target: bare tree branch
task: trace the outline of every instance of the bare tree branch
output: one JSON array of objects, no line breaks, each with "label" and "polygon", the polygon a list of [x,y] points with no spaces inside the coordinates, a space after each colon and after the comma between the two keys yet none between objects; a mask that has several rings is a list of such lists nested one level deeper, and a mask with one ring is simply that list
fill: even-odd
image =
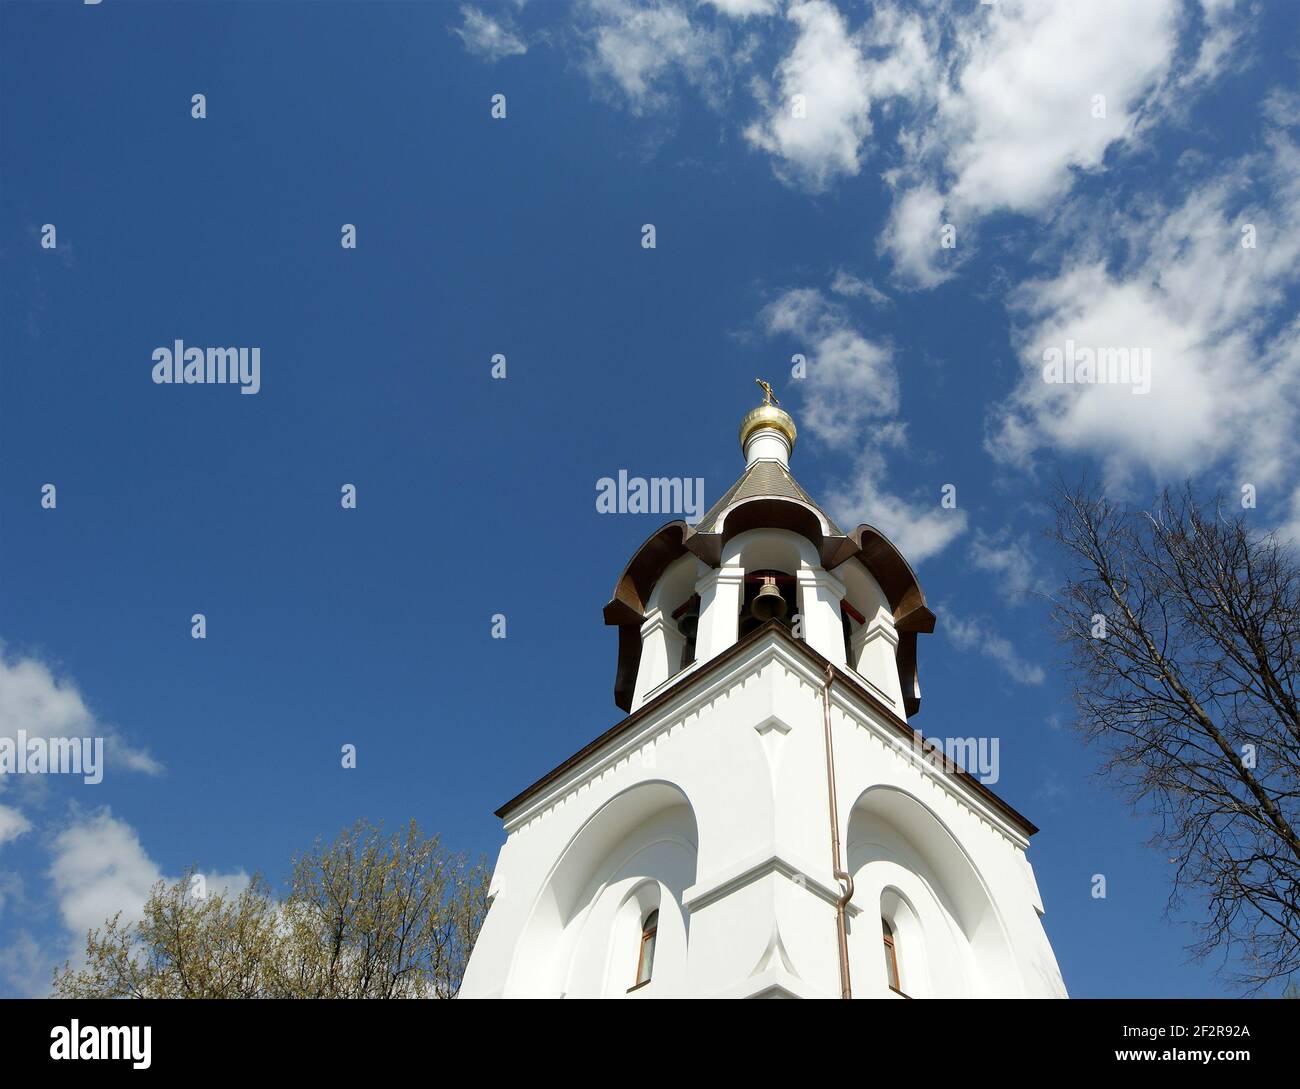
[{"label": "bare tree branch", "polygon": [[1188,485],[1176,494],[1164,491],[1152,511],[1133,512],[1117,507],[1087,485],[1057,491],[1054,536],[1071,563],[1071,577],[1053,603],[1053,620],[1072,660],[1072,685],[1079,733],[1103,753],[1100,774],[1136,807],[1154,813],[1161,827],[1153,842],[1176,863],[1169,910],[1180,908],[1189,894],[1203,899],[1208,909],[1192,952],[1202,958],[1219,949],[1237,958],[1232,981],[1251,992],[1300,970],[1300,704],[1297,699],[1297,640],[1300,636],[1300,571],[1293,556],[1272,536],[1259,534],[1220,502],[1204,507]]}]

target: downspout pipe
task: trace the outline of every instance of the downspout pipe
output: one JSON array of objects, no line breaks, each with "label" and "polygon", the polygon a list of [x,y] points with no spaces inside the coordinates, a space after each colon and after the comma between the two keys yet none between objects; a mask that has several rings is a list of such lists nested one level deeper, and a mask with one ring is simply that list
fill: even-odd
[{"label": "downspout pipe", "polygon": [[823,691],[824,740],[826,756],[833,876],[840,886],[840,895],[836,902],[836,918],[841,989],[841,999],[852,999],[847,939],[847,905],[854,894],[854,884],[851,875],[841,867],[841,854],[831,721],[831,689],[834,678],[834,667],[827,663]]}]

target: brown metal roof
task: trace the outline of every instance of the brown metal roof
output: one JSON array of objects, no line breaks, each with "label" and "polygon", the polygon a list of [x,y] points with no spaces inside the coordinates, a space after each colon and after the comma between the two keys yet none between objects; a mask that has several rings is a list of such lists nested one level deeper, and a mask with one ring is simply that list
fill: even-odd
[{"label": "brown metal roof", "polygon": [[717,520],[728,507],[736,503],[759,498],[789,499],[809,505],[823,517],[833,534],[843,536],[842,532],[830,517],[795,480],[787,467],[774,460],[759,460],[748,466],[736,483],[719,499],[694,528],[695,533],[709,533],[715,530]]}]

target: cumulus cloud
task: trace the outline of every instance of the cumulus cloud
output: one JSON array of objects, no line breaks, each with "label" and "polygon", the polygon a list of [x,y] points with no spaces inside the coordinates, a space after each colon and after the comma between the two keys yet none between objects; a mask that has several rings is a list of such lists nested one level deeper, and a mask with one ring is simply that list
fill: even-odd
[{"label": "cumulus cloud", "polygon": [[727,54],[727,39],[717,30],[692,21],[686,7],[671,2],[642,4],[632,0],[587,0],[579,9],[579,25],[588,45],[584,66],[597,88],[613,87],[622,101],[633,113],[644,114],[667,106],[673,78],[680,76],[693,85],[707,89],[718,84],[718,72]]},{"label": "cumulus cloud", "polygon": [[[74,818],[53,838],[47,874],[59,921],[67,933],[11,926],[4,942],[0,942],[0,990],[9,996],[48,996],[53,971],[67,960],[75,969],[84,965],[86,932],[100,927],[120,912],[124,924],[138,922],[151,889],[159,881],[175,883],[146,852],[135,829],[105,808],[89,814],[74,810]],[[50,913],[44,903],[37,905],[16,874],[0,872],[0,911],[13,899],[10,915],[17,919],[19,906],[23,917],[41,919]],[[243,870],[232,873],[203,872],[207,894],[239,894],[251,880]],[[4,807],[0,807],[0,828],[7,819]]]},{"label": "cumulus cloud", "polygon": [[481,11],[469,6],[462,6],[460,10],[462,21],[462,26],[452,28],[452,32],[460,38],[467,52],[493,62],[512,55],[521,55],[527,53],[527,46],[507,18],[496,19]]},{"label": "cumulus cloud", "polygon": [[[1267,149],[1185,188],[1185,197],[1172,208],[1149,202],[1141,211],[1100,222],[1055,275],[1022,284],[1010,299],[1022,371],[1015,391],[993,418],[987,448],[1004,462],[1030,468],[1043,448],[1086,453],[1102,461],[1109,485],[1122,486],[1140,469],[1163,481],[1194,475],[1221,461],[1258,487],[1289,487],[1300,442],[1300,323],[1287,302],[1300,260],[1300,150],[1289,135],[1274,132]],[[1131,384],[1047,382],[1044,376],[1045,353],[1070,343],[1092,349],[1122,349],[1150,355],[1150,393],[1136,394]],[[1116,239],[1124,242],[1128,256],[1117,262],[1107,256]],[[1268,199],[1257,199],[1260,185],[1267,187]]]},{"label": "cumulus cloud", "polygon": [[791,4],[786,16],[798,27],[798,35],[789,54],[779,64],[776,75],[779,90],[768,93],[767,117],[744,130],[749,143],[773,155],[778,176],[817,192],[841,175],[856,175],[861,167],[862,144],[872,131],[867,64],[838,9],[826,0],[806,0]]},{"label": "cumulus cloud", "polygon": [[[906,128],[900,144],[904,163],[886,174],[896,191],[895,206],[878,246],[893,257],[899,278],[918,287],[933,287],[952,276],[954,252],[940,247],[938,228],[944,220],[954,225],[964,254],[981,218],[999,210],[1039,216],[1071,189],[1077,173],[1101,169],[1107,149],[1136,135],[1143,109],[1154,106],[1167,82],[1180,45],[1181,0],[1155,0],[1135,6],[1124,0],[1098,0],[1085,4],[1040,0],[1005,0],[995,5],[977,5],[946,28],[952,44],[939,51],[945,28],[933,12],[923,27],[882,8],[872,32],[897,71],[892,84],[917,107],[917,122]],[[907,80],[908,72],[941,72],[935,85]]]},{"label": "cumulus cloud", "polygon": [[897,414],[899,407],[899,388],[892,350],[888,344],[869,341],[853,328],[845,311],[816,288],[803,288],[786,291],[765,309],[760,319],[769,335],[786,334],[799,340],[809,361],[808,371],[801,387],[803,398],[802,422],[809,432],[834,447],[846,448],[862,442],[868,429]]},{"label": "cumulus cloud", "polygon": [[987,17],[961,35],[959,49],[966,58],[953,83],[954,94],[943,97],[936,124],[948,151],[946,165],[955,179],[950,194],[955,204],[981,213],[999,209],[1037,213],[1069,187],[1073,170],[1099,168],[1108,145],[1131,133],[1139,107],[1168,71],[1178,43],[1179,0],[1149,0],[1137,6],[1126,0],[1091,0],[1087,3],[1061,3],[1056,0],[1006,0],[985,9]]},{"label": "cumulus cloud", "polygon": [[[1158,123],[1184,117],[1190,103],[1238,58],[1250,21],[1241,0],[1011,0],[962,6],[881,0],[862,12],[825,0],[790,0],[781,18],[776,0],[584,0],[577,9],[579,33],[586,41],[584,66],[599,88],[611,90],[637,114],[668,106],[678,77],[716,97],[736,79],[748,79],[760,112],[742,128],[749,145],[767,154],[780,181],[815,193],[861,173],[870,156],[881,160],[881,175],[894,191],[893,209],[878,239],[878,249],[892,258],[899,282],[929,289],[951,278],[978,238],[981,219],[998,211],[1049,218],[1081,174],[1102,171],[1112,148],[1137,145]],[[881,117],[900,121],[889,148],[876,145],[873,133]],[[956,249],[942,247],[939,230],[948,222],[959,238]],[[774,48],[779,58],[771,70],[756,67]]]},{"label": "cumulus cloud", "polygon": [[[825,0],[790,0],[781,18],[777,0],[582,0],[576,22],[586,45],[584,66],[595,83],[641,114],[668,106],[677,77],[717,98],[735,79],[748,80],[760,112],[742,128],[749,145],[770,156],[773,169],[783,183],[815,193],[861,173],[869,157],[881,159],[881,174],[895,192],[894,207],[877,246],[892,257],[901,283],[931,288],[950,278],[977,238],[980,219],[998,211],[1048,217],[1082,173],[1101,171],[1111,148],[1138,143],[1157,123],[1185,115],[1189,103],[1230,66],[1250,22],[1239,0],[1011,0],[962,6],[881,0],[862,12]],[[898,118],[899,128],[889,147],[875,146],[873,136],[878,118]],[[940,246],[939,227],[951,222],[961,240],[956,251]],[[771,70],[756,65],[774,50],[779,58]]]},{"label": "cumulus cloud", "polygon": [[962,650],[981,654],[995,662],[1016,683],[1032,686],[1043,684],[1046,672],[1039,666],[1024,659],[1009,640],[998,633],[999,626],[985,618],[962,619],[945,610],[942,627],[955,646]]},{"label": "cumulus cloud", "polygon": [[[105,809],[74,822],[57,835],[53,844],[53,858],[48,872],[58,903],[61,920],[74,937],[74,944],[80,943],[87,931],[100,926],[120,911],[125,922],[138,921],[151,888],[160,880],[176,881],[177,877],[165,878],[159,866],[147,855],[134,828]],[[235,894],[248,885],[249,875],[240,872],[231,874],[205,874],[208,894],[227,891]]]},{"label": "cumulus cloud", "polygon": [[48,666],[36,658],[8,654],[0,646],[0,736],[16,740],[20,729],[25,731],[28,737],[61,738],[104,737],[107,765],[157,775],[163,768],[148,752],[129,745],[116,729],[98,720],[88,708],[75,684],[67,678],[56,678]]},{"label": "cumulus cloud", "polygon": [[833,483],[825,493],[825,501],[833,515],[842,525],[852,527],[864,521],[882,531],[912,564],[919,564],[941,552],[967,529],[967,516],[963,510],[941,508],[937,495],[927,499],[907,499],[885,489],[880,482],[888,478],[887,460],[879,451],[869,450],[860,456],[850,477]]},{"label": "cumulus cloud", "polygon": [[[941,232],[945,225],[944,210],[945,198],[934,185],[922,183],[900,194],[893,203],[888,221],[878,240],[878,251],[891,256],[896,275],[908,284],[925,288],[935,287],[953,277],[962,256],[969,251],[954,244],[944,248]],[[959,241],[953,224],[953,243]]]},{"label": "cumulus cloud", "polygon": [[30,821],[17,809],[11,806],[0,804],[0,847],[29,831],[32,827]]},{"label": "cumulus cloud", "polygon": [[787,290],[764,309],[759,319],[767,335],[792,337],[807,359],[807,376],[798,384],[802,400],[800,423],[806,433],[830,447],[854,454],[854,467],[849,477],[830,483],[823,496],[834,518],[850,527],[866,521],[884,532],[916,564],[942,550],[966,528],[965,512],[940,508],[937,495],[929,502],[912,502],[885,489],[879,483],[888,477],[884,450],[905,445],[905,427],[899,418],[901,399],[893,348],[889,343],[869,340],[854,328],[846,308],[814,287]]},{"label": "cumulus cloud", "polygon": [[138,920],[151,887],[163,877],[160,870],[146,854],[134,829],[105,810],[63,830],[54,841],[54,857],[49,872],[63,922],[77,936],[102,925],[120,910],[127,921]]},{"label": "cumulus cloud", "polygon": [[[795,0],[786,13],[796,32],[774,75],[774,87],[761,79],[753,81],[765,114],[744,130],[749,143],[771,155],[777,175],[788,184],[819,193],[839,178],[858,174],[870,152],[874,112],[903,118],[885,178],[895,191],[895,203],[878,247],[894,259],[899,280],[914,286],[933,287],[951,277],[983,217],[1000,210],[1036,216],[1050,213],[1080,173],[1101,170],[1110,147],[1134,141],[1160,117],[1175,112],[1222,71],[1240,32],[1231,0],[1209,0],[1203,18],[1191,19],[1182,0],[1063,2],[1059,0],[1008,0],[956,10],[937,4],[878,3],[856,28],[829,0]],[[947,221],[963,240],[956,251],[941,247],[939,229]],[[798,95],[807,115],[795,110]]]}]

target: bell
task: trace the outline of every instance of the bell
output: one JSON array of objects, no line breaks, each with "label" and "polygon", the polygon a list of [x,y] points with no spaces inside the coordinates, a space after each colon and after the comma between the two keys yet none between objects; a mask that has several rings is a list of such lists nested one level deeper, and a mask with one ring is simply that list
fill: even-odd
[{"label": "bell", "polygon": [[680,634],[688,638],[692,638],[697,634],[699,619],[698,613],[688,613],[679,619],[677,625]]},{"label": "bell", "polygon": [[776,585],[774,580],[769,575],[750,606],[751,615],[760,621],[766,621],[774,618],[783,619],[787,612],[787,605],[785,599]]}]

